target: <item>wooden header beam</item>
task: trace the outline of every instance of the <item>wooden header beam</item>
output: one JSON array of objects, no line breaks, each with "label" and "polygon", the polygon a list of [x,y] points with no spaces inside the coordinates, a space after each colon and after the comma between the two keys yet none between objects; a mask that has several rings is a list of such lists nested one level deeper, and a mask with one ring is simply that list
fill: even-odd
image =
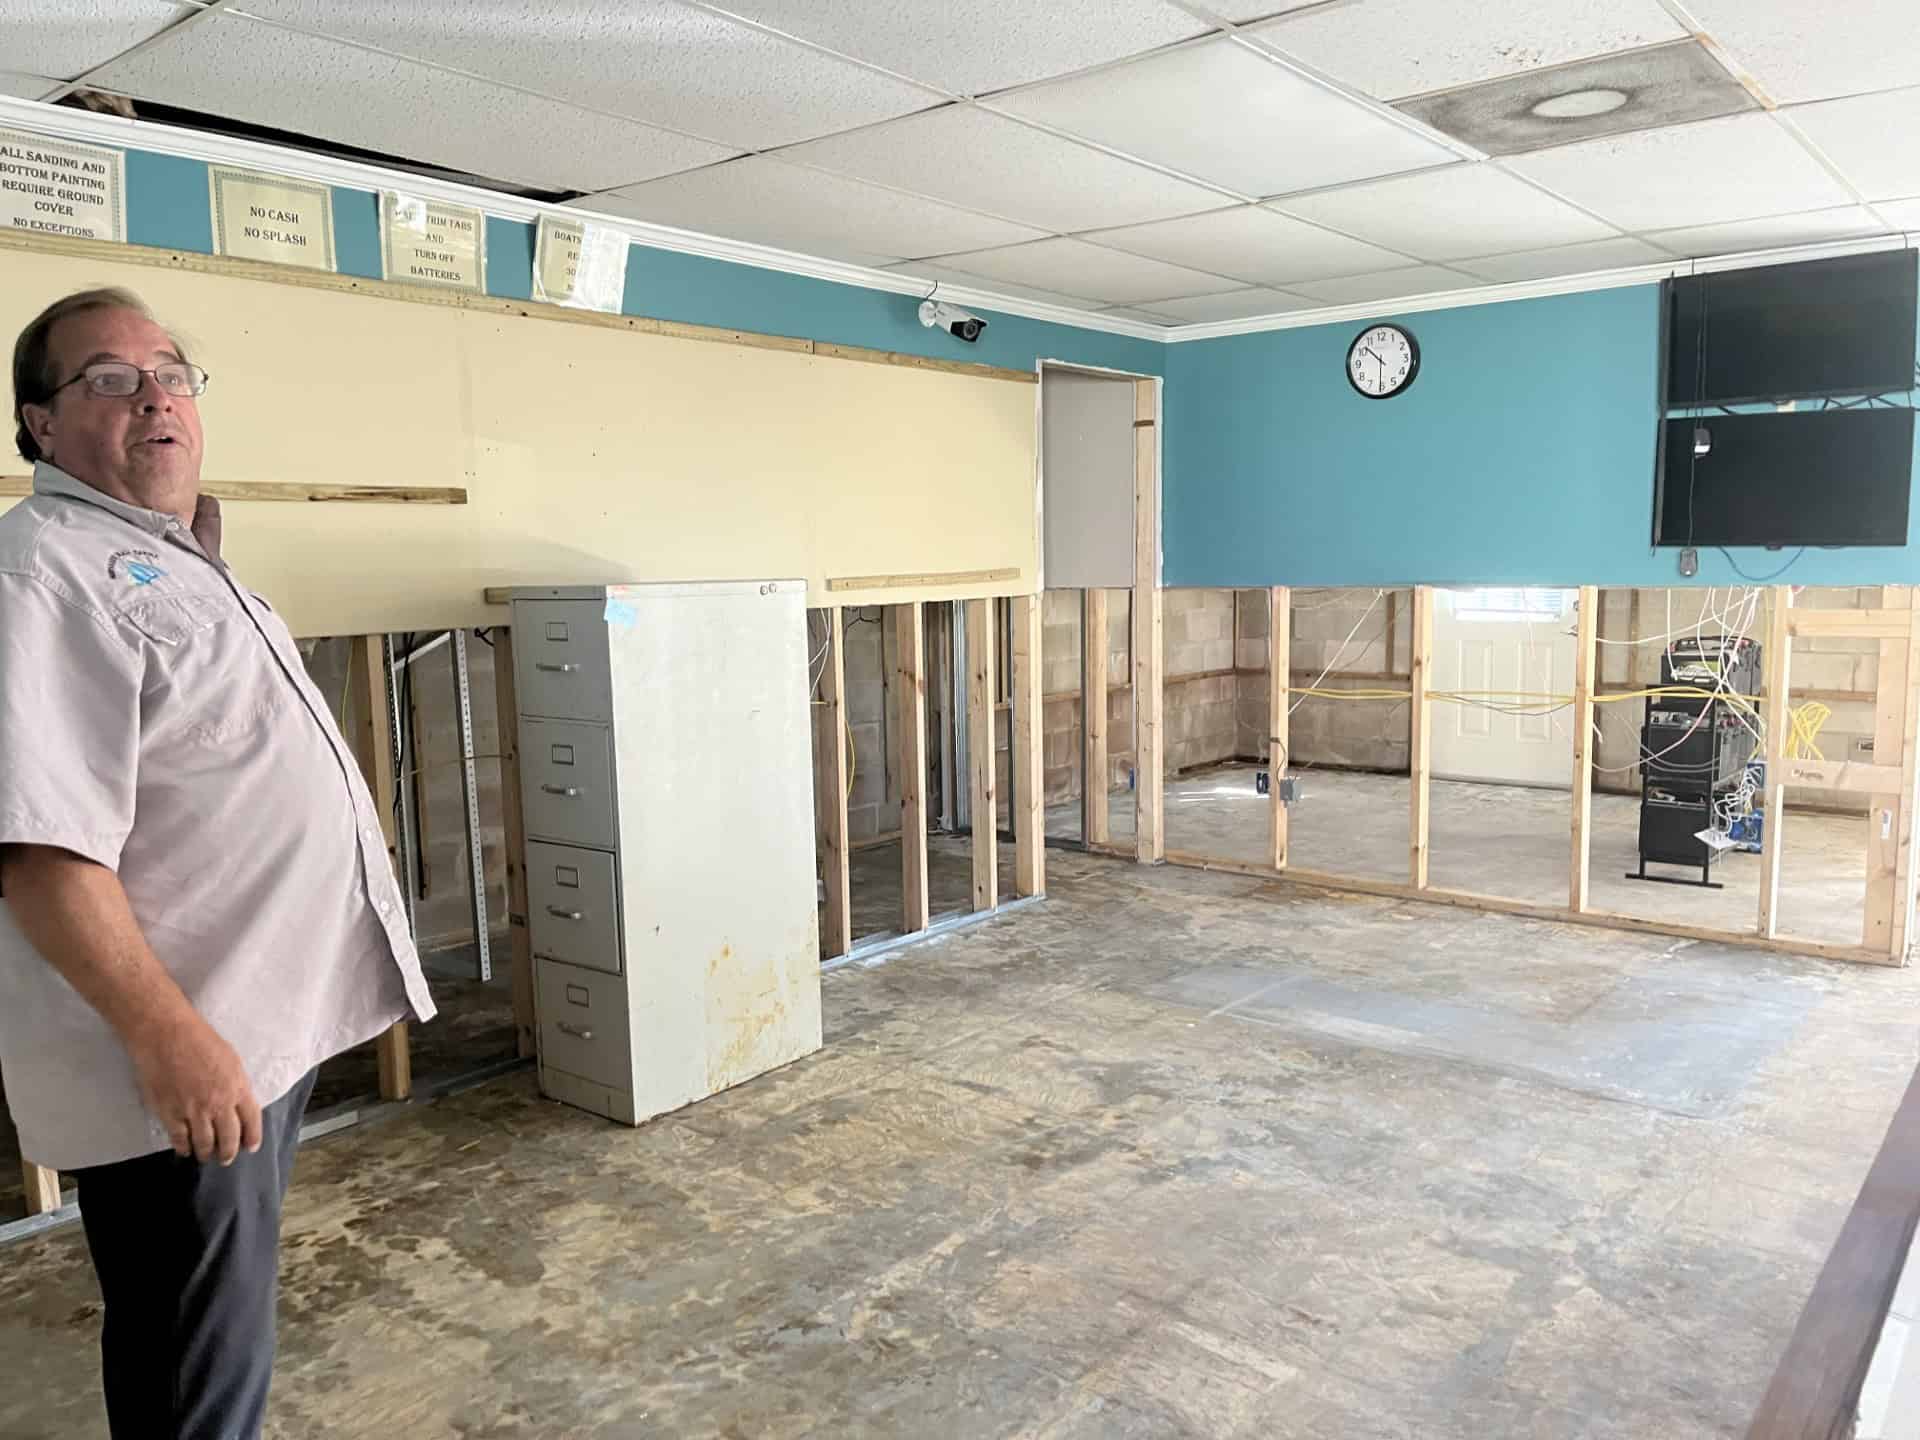
[{"label": "wooden header beam", "polygon": [[[460,487],[418,487],[335,485],[249,481],[216,481],[203,484],[202,493],[224,502],[305,502],[439,505],[467,505],[468,491]],[[32,493],[31,476],[0,475],[0,498],[28,496]]]},{"label": "wooden header beam", "polygon": [[1840,610],[1792,610],[1788,616],[1787,633],[1791,636],[1817,636],[1831,638],[1906,638],[1912,629],[1912,612],[1903,609],[1877,608]]}]

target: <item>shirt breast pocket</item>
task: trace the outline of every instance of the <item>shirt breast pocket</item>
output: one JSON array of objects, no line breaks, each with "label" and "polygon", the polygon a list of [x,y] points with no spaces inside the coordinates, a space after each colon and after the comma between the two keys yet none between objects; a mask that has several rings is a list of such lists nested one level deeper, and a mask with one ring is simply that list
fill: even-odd
[{"label": "shirt breast pocket", "polygon": [[192,744],[228,747],[241,743],[272,721],[287,703],[288,689],[272,671],[273,661],[266,644],[233,595],[201,592],[139,599],[121,606],[119,615],[148,641],[148,681],[143,699],[144,719],[155,738],[170,736]]}]

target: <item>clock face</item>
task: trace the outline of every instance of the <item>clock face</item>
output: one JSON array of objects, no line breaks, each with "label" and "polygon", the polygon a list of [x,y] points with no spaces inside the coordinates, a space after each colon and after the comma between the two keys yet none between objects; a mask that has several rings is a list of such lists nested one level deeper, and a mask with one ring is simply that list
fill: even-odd
[{"label": "clock face", "polygon": [[1418,345],[1410,333],[1396,325],[1382,324],[1370,327],[1354,339],[1347,354],[1346,373],[1355,390],[1367,398],[1384,399],[1398,394],[1411,385],[1419,370],[1420,356]]}]

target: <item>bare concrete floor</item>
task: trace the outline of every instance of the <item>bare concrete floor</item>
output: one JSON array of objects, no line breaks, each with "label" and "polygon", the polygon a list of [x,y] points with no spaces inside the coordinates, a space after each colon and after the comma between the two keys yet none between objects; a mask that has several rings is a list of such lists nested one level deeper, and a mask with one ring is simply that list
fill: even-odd
[{"label": "bare concrete floor", "polygon": [[[815,1057],[634,1131],[540,1100],[521,1074],[305,1148],[287,1213],[279,1379],[269,1434],[282,1440],[490,1437],[1245,1437],[1249,1440],[1684,1440],[1740,1434],[1863,1175],[1916,1057],[1920,973],[1839,966],[1728,948],[1301,890],[1276,882],[1053,853],[1046,904],[824,979],[828,1047]],[[16,1440],[91,1440],[105,1434],[93,1383],[99,1307],[78,1231],[68,1228],[0,1252],[0,1434]]]},{"label": "bare concrete floor", "polygon": [[[1430,878],[1432,885],[1546,904],[1566,904],[1570,845],[1569,794],[1556,790],[1435,780],[1430,791]],[[1403,776],[1308,769],[1290,819],[1290,863],[1299,868],[1397,882],[1408,879],[1407,829],[1410,782]],[[1596,793],[1591,848],[1591,905],[1598,910],[1734,930],[1752,930],[1756,926],[1760,856],[1732,851],[1713,867],[1718,890],[1626,879],[1637,866],[1638,799]],[[1832,943],[1860,944],[1864,925],[1866,818],[1789,810],[1784,831],[1780,923],[1783,935]],[[1268,800],[1255,792],[1253,765],[1230,765],[1171,781],[1167,788],[1166,846],[1215,858],[1265,863],[1269,844]],[[1081,833],[1078,801],[1048,808],[1048,833],[1076,837]],[[1109,801],[1131,835],[1132,795],[1119,791]],[[1698,872],[1655,866],[1653,872],[1698,878]]]}]

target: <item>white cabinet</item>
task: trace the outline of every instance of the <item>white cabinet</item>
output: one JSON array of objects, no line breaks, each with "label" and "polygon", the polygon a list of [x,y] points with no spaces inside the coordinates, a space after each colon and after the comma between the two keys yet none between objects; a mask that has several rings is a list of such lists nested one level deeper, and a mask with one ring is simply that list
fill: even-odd
[{"label": "white cabinet", "polygon": [[818,1050],[821,1028],[804,584],[779,581],[519,589],[512,592],[530,936],[533,944],[541,1085],[545,1094],[627,1123],[638,1123]]}]

